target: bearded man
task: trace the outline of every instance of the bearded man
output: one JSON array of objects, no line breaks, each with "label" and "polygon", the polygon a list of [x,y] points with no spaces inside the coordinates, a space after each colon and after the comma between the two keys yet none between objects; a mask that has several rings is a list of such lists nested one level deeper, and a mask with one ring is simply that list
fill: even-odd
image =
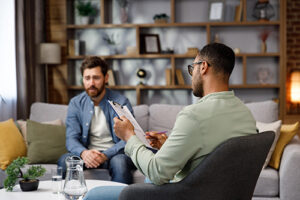
[{"label": "bearded man", "polygon": [[113,128],[114,124],[113,118],[118,116],[108,102],[109,100],[127,107],[133,113],[131,105],[128,99],[120,94],[105,87],[105,86],[108,81],[108,64],[100,58],[95,56],[86,58],[82,63],[81,70],[85,91],[74,97],[70,101],[67,114],[66,123],[66,146],[69,153],[62,155],[58,162],[58,166],[62,167],[65,175],[66,169],[65,159],[69,156],[78,156],[82,158],[84,162],[85,169],[100,168],[108,169],[113,181],[129,184],[132,183],[132,177],[131,170],[135,168],[130,158],[124,154],[125,142],[116,136]]}]

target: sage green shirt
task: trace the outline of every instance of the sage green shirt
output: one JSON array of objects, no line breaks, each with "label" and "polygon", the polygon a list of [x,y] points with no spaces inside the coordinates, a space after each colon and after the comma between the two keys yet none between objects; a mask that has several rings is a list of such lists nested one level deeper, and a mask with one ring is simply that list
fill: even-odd
[{"label": "sage green shirt", "polygon": [[231,137],[244,136],[251,134],[256,134],[256,128],[255,121],[249,109],[234,95],[233,91],[227,91],[209,94],[202,98],[195,104],[187,106],[178,113],[172,132],[160,150],[155,154],[148,150],[142,142],[134,134],[128,141],[125,147],[126,154],[130,156],[137,168],[155,184],[158,185],[170,182],[176,182],[181,180],[195,168],[203,159],[207,155],[218,145]]}]

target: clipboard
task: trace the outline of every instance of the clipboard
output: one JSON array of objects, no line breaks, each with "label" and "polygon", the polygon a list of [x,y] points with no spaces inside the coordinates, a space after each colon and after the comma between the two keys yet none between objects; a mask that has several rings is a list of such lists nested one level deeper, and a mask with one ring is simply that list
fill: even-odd
[{"label": "clipboard", "polygon": [[130,111],[127,106],[123,106],[119,104],[112,101],[108,100],[109,103],[115,111],[119,117],[124,116],[131,122],[134,127],[134,131],[136,135],[147,147],[152,148],[149,142],[145,137],[146,135],[143,130],[137,122]]}]

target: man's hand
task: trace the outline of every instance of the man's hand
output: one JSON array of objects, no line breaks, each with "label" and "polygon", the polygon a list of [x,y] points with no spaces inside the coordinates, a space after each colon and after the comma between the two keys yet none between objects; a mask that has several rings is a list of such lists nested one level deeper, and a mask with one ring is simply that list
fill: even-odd
[{"label": "man's hand", "polygon": [[107,157],[102,153],[96,150],[92,149],[93,150],[84,150],[81,154],[81,158],[82,158],[84,162],[86,167],[89,168],[96,168],[100,165],[104,163],[107,159]]},{"label": "man's hand", "polygon": [[132,135],[135,135],[134,128],[130,121],[124,116],[120,116],[122,117],[120,119],[116,117],[112,120],[114,120],[114,130],[117,136],[121,139],[127,142]]},{"label": "man's hand", "polygon": [[160,149],[163,144],[164,144],[167,139],[168,138],[166,134],[162,133],[164,134],[157,134],[157,132],[146,132],[146,139],[149,139],[150,141],[150,145],[154,148]]},{"label": "man's hand", "polygon": [[101,164],[102,164],[108,160],[107,156],[104,154],[102,152],[100,158],[101,156]]}]

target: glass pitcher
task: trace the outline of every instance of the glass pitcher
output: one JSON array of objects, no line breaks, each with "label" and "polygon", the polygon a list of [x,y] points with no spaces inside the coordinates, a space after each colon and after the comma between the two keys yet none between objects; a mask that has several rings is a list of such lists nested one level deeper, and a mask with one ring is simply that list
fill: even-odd
[{"label": "glass pitcher", "polygon": [[86,183],[84,177],[83,170],[83,166],[84,162],[83,161],[80,157],[76,156],[70,156],[66,158],[66,164],[67,168],[65,181],[64,185],[63,190],[64,195],[67,200],[76,200],[85,195],[87,191]]}]

